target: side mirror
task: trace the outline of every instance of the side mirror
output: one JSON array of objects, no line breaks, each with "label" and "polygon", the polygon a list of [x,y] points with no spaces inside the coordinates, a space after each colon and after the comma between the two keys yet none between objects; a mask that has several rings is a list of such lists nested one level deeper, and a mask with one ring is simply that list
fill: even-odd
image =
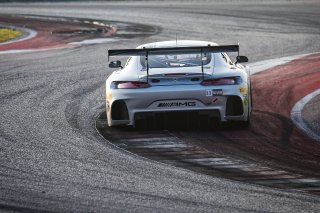
[{"label": "side mirror", "polygon": [[111,61],[109,64],[109,68],[120,68],[118,67],[123,68],[121,65],[121,61]]},{"label": "side mirror", "polygon": [[248,58],[245,56],[237,56],[236,59],[236,63],[243,63],[248,62]]}]

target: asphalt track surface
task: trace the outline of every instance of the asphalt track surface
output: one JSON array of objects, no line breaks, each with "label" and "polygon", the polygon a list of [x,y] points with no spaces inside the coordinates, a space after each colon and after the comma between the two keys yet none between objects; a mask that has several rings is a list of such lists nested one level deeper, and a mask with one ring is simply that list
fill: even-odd
[{"label": "asphalt track surface", "polygon": [[[150,211],[195,212],[256,211],[279,212],[316,212],[320,207],[319,196],[281,190],[205,175],[188,170],[153,161],[122,150],[105,140],[95,129],[96,118],[104,111],[104,81],[111,71],[107,68],[106,53],[107,48],[134,47],[142,43],[151,41],[175,39],[177,32],[179,39],[188,39],[211,40],[221,44],[240,42],[242,54],[247,55],[251,61],[256,61],[290,55],[320,51],[319,2],[306,2],[248,3],[244,4],[189,1],[177,3],[166,1],[160,2],[81,3],[55,4],[1,4],[0,9],[1,14],[29,14],[97,19],[145,24],[153,27],[152,36],[148,27],[148,37],[142,33],[133,38],[105,44],[21,54],[13,54],[1,55],[0,62],[0,104],[1,119],[0,128],[0,163],[0,209],[10,211],[31,211],[35,210],[54,211]],[[317,175],[316,171],[310,171],[310,175]]]}]

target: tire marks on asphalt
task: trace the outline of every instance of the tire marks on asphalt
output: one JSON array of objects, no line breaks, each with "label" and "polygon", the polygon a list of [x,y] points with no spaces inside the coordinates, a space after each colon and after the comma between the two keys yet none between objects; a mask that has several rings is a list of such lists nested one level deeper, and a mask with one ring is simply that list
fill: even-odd
[{"label": "tire marks on asphalt", "polygon": [[116,146],[122,149],[146,158],[173,166],[180,167],[196,172],[218,177],[222,177],[238,181],[248,182],[249,183],[295,191],[316,195],[320,195],[320,179],[305,177],[305,176],[259,164],[258,162],[252,162],[216,153],[186,141],[178,137],[172,132],[163,129],[143,130],[135,129],[127,127],[115,128],[108,127],[104,113],[102,113],[96,122],[96,127],[102,136]]}]

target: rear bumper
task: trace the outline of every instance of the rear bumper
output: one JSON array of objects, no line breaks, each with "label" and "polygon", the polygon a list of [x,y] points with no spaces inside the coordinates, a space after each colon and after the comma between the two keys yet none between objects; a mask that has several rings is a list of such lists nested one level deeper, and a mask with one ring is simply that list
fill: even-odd
[{"label": "rear bumper", "polygon": [[[211,117],[212,116],[219,118],[223,122],[230,120],[246,120],[248,116],[248,106],[246,102],[249,94],[241,92],[244,87],[248,89],[246,84],[241,85],[215,86],[189,85],[159,86],[154,86],[149,88],[139,89],[117,89],[107,91],[107,114],[109,126],[120,125],[134,125],[135,120],[145,116],[160,115],[164,113],[168,114],[173,113],[191,112],[206,113]],[[121,119],[113,119],[113,107],[121,100],[125,105],[127,109],[128,117],[124,117]],[[230,97],[237,97],[239,106],[233,106],[237,109],[241,106],[241,110],[231,110],[227,108],[227,103]],[[218,95],[207,93],[213,90],[220,90],[224,92]],[[236,112],[236,114],[232,114],[232,112]]]}]

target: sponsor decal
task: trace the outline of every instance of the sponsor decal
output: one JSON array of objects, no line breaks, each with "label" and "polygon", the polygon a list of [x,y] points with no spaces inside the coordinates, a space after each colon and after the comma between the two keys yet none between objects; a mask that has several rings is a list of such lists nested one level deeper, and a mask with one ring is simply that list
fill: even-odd
[{"label": "sponsor decal", "polygon": [[206,90],[206,96],[207,96],[210,97],[208,96],[219,95],[223,95],[223,90],[221,89],[214,89],[210,90]]},{"label": "sponsor decal", "polygon": [[110,92],[109,91],[106,95],[106,97],[107,101],[111,101],[112,97],[112,93]]},{"label": "sponsor decal", "polygon": [[248,95],[244,95],[244,105],[247,106],[248,106],[249,102],[248,97]]},{"label": "sponsor decal", "polygon": [[223,95],[223,90],[221,89],[213,89],[212,91],[213,95]]},{"label": "sponsor decal", "polygon": [[247,87],[240,87],[239,90],[241,94],[247,94]]},{"label": "sponsor decal", "polygon": [[110,111],[110,104],[108,100],[106,103],[106,107],[108,112]]},{"label": "sponsor decal", "polygon": [[206,96],[213,96],[212,91],[213,90],[206,90]]},{"label": "sponsor decal", "polygon": [[156,106],[159,107],[192,107],[196,106],[196,102],[192,101],[187,101],[185,102],[166,102],[160,103]]}]

